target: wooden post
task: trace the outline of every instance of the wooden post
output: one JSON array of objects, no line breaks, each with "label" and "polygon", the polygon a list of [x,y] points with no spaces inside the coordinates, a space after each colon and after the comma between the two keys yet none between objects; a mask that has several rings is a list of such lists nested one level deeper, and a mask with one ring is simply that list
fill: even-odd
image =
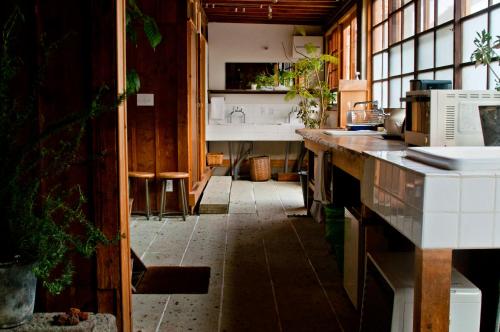
[{"label": "wooden post", "polygon": [[452,249],[425,249],[415,248],[415,277],[414,300],[414,309],[413,332],[447,332],[449,328],[450,290],[451,281],[452,253]]}]

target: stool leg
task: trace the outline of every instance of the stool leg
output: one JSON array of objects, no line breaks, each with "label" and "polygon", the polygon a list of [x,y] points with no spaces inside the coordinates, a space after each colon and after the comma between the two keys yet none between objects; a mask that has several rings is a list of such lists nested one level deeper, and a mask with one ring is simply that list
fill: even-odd
[{"label": "stool leg", "polygon": [[145,179],[145,183],[146,199],[146,216],[147,220],[149,220],[150,214],[150,205],[149,192],[148,179]]},{"label": "stool leg", "polygon": [[165,201],[165,180],[162,180],[161,198],[160,206],[159,217],[159,221],[163,220],[162,219],[162,217]]},{"label": "stool leg", "polygon": [[185,204],[184,205],[186,213],[186,215],[189,215],[189,211],[188,210],[189,206],[188,202],[188,198],[187,198],[188,196],[186,188],[186,179],[183,179],[182,181],[184,185],[184,200]]},{"label": "stool leg", "polygon": [[182,211],[183,219],[185,222],[186,218],[186,195],[185,184],[184,179],[180,179],[180,186],[182,206]]}]

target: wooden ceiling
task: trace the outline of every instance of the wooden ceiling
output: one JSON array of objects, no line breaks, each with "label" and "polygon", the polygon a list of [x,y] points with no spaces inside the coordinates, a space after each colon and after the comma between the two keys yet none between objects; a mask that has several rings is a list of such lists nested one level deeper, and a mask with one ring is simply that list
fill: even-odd
[{"label": "wooden ceiling", "polygon": [[347,0],[202,0],[202,4],[209,22],[255,23],[282,24],[324,25],[340,10]]}]

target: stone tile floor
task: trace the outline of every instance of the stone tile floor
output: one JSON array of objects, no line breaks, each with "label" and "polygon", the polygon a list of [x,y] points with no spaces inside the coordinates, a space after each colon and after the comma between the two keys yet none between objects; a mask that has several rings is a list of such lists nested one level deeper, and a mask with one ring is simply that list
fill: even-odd
[{"label": "stone tile floor", "polygon": [[131,225],[131,245],[147,265],[211,266],[210,288],[208,294],[182,295],[133,295],[133,309],[134,331],[219,331],[343,331],[348,332],[357,331],[358,316],[343,290],[341,275],[324,239],[324,225],[315,223],[309,218],[299,216],[304,214],[300,184],[274,181],[255,183],[246,181],[233,181],[229,214],[191,216],[184,222],[179,218],[169,218],[159,222],[157,216],[148,221],[142,217],[133,217]]}]

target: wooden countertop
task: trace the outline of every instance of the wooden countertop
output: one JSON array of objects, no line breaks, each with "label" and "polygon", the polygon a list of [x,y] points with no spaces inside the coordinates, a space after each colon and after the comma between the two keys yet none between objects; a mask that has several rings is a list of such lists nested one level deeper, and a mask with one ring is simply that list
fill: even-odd
[{"label": "wooden countertop", "polygon": [[364,158],[362,156],[362,151],[397,151],[406,149],[406,145],[403,141],[395,140],[386,140],[380,135],[363,136],[359,135],[353,136],[349,136],[343,135],[339,136],[335,136],[324,134],[324,129],[299,129],[295,132],[304,138],[306,148],[316,153],[319,151],[330,151],[332,155],[332,164],[346,172],[358,180],[362,180],[364,163]]},{"label": "wooden countertop", "polygon": [[305,139],[320,145],[326,150],[331,149],[346,149],[360,154],[364,151],[392,151],[405,150],[406,148],[404,141],[394,140],[386,140],[381,136],[363,136],[359,135],[355,136],[335,136],[324,134],[324,129],[299,129],[295,131]]}]

